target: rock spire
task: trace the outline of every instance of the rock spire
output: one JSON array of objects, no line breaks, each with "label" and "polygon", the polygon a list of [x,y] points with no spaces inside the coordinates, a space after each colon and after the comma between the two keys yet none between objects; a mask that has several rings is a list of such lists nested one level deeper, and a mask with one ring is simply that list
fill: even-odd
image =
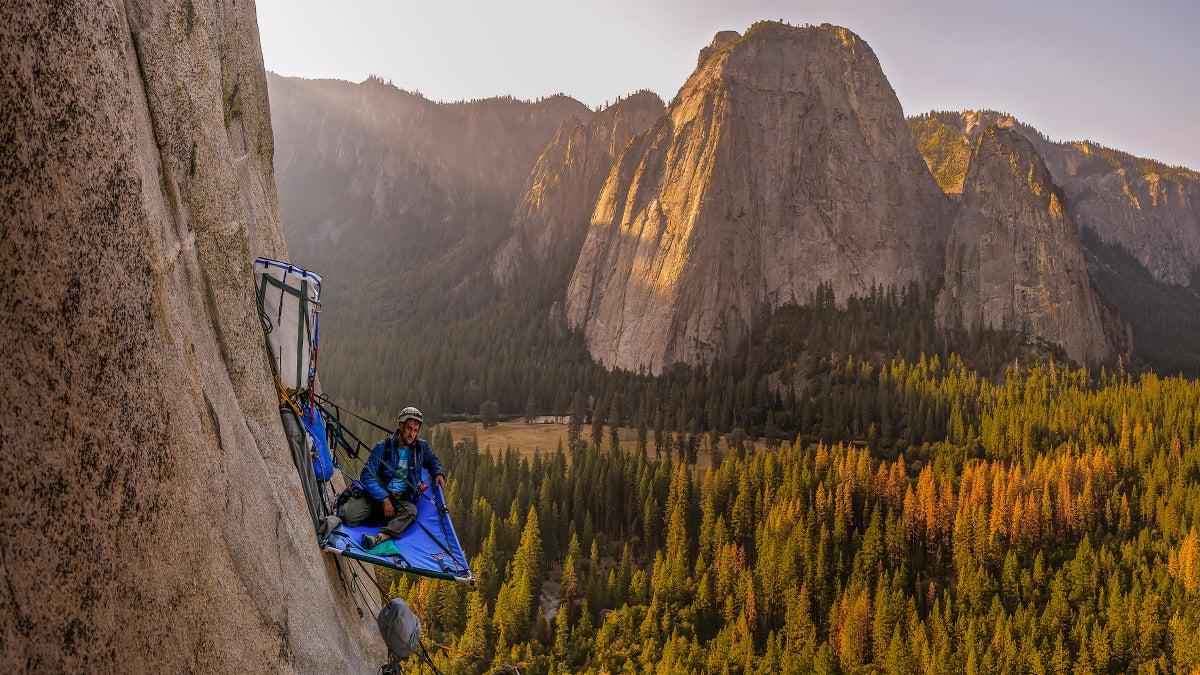
[{"label": "rock spire", "polygon": [[1104,311],[1088,274],[1078,233],[1067,208],[1062,193],[1031,143],[1014,130],[993,125],[982,130],[977,137],[962,188],[963,201],[947,245],[945,283],[937,299],[936,314],[939,325],[947,330],[960,326],[972,331],[985,327],[1017,331],[1062,346],[1070,358],[1077,361],[1095,361],[1110,354],[1114,347],[1105,334]]},{"label": "rock spire", "polygon": [[697,68],[662,117],[625,148],[603,187],[566,296],[568,324],[582,330],[592,355],[609,367],[658,372],[673,362],[700,363],[732,352],[763,308],[808,301],[822,281],[830,284],[839,302],[878,285],[930,284],[940,270],[945,247],[948,203],[911,142],[901,108],[870,47],[851,31],[828,25],[800,28],[765,21],[750,28],[743,37],[722,32],[701,55]]}]

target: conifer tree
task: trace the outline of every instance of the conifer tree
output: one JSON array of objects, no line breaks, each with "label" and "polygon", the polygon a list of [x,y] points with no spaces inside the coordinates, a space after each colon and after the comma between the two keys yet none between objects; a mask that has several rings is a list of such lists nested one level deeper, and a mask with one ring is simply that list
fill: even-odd
[{"label": "conifer tree", "polygon": [[491,623],[487,606],[481,594],[472,592],[469,596],[466,626],[458,644],[458,649],[478,656],[481,663],[491,660],[493,639]]},{"label": "conifer tree", "polygon": [[564,602],[559,608],[558,612],[554,620],[554,628],[555,634],[553,647],[556,658],[561,662],[567,665],[573,665],[567,662],[570,656],[571,638],[570,627],[567,609],[567,604]]},{"label": "conifer tree", "polygon": [[524,412],[523,421],[527,424],[532,423],[537,416],[537,399],[533,390],[531,389],[527,397]]},{"label": "conifer tree", "polygon": [[506,579],[496,599],[494,618],[497,634],[497,652],[501,653],[529,637],[530,625],[541,591],[541,551],[542,545],[536,510],[531,507],[527,516],[520,543],[508,568]]},{"label": "conifer tree", "polygon": [[578,464],[578,457],[582,450],[582,429],[586,413],[582,392],[576,391],[571,404],[568,431],[568,448],[572,458],[572,465]]},{"label": "conifer tree", "polygon": [[645,408],[644,405],[639,409],[637,420],[637,453],[643,460],[647,458],[647,439],[648,433]]},{"label": "conifer tree", "polygon": [[661,600],[665,603],[674,604],[686,601],[691,558],[688,516],[688,509],[691,497],[691,488],[689,471],[686,465],[680,464],[674,473],[667,505],[667,529],[666,548],[661,567],[656,563],[654,571],[656,594],[661,594]]},{"label": "conifer tree", "polygon": [[569,615],[575,602],[582,596],[582,583],[577,568],[580,561],[581,551],[577,533],[572,533],[562,570],[561,581],[561,591],[564,610]]},{"label": "conifer tree", "polygon": [[502,579],[498,568],[497,555],[497,535],[498,521],[493,513],[488,534],[481,547],[480,552],[471,562],[471,567],[476,575],[476,584],[479,593],[487,604],[493,603],[501,586]]},{"label": "conifer tree", "polygon": [[591,439],[593,448],[599,452],[603,438],[604,417],[603,410],[603,402],[598,400],[592,410],[592,420],[590,428]]}]

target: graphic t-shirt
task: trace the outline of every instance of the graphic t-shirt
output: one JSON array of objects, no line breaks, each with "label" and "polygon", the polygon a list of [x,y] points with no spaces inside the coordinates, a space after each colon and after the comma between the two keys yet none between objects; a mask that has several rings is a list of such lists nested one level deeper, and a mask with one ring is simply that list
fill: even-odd
[{"label": "graphic t-shirt", "polygon": [[396,466],[396,472],[387,485],[387,489],[390,493],[407,496],[409,495],[410,486],[416,484],[416,469],[412,461],[412,448],[408,446],[401,446],[398,451],[399,457]]}]

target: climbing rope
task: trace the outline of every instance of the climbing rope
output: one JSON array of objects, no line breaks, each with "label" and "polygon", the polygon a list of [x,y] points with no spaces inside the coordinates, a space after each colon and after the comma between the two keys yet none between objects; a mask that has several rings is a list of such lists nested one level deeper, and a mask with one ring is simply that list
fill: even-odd
[{"label": "climbing rope", "polygon": [[[369,452],[372,446],[363,441],[348,428],[340,419],[343,412],[352,417],[357,419],[386,434],[391,434],[392,430],[382,426],[367,418],[363,417],[332,402],[327,396],[314,394],[311,400],[320,410],[327,421],[333,421],[337,439],[339,445],[344,448],[350,457],[357,459],[359,451],[365,447]],[[352,448],[345,438],[346,434],[355,441],[355,446]]]},{"label": "climbing rope", "polygon": [[[256,303],[259,320],[264,332],[264,337],[273,331],[274,325],[271,320],[264,307],[262,294],[255,292]],[[274,358],[269,359],[274,367]],[[268,342],[268,353],[270,352]]]},{"label": "climbing rope", "polygon": [[359,579],[358,573],[351,566],[351,573],[352,577],[351,582],[352,585],[351,592],[359,595],[363,600],[371,614],[377,619],[380,611],[382,610],[382,604],[375,610],[376,604],[370,600],[369,590]]},{"label": "climbing rope", "polygon": [[480,658],[479,655],[464,651],[442,644],[431,641],[434,648],[443,650],[461,656],[459,657],[474,658]]},{"label": "climbing rope", "polygon": [[362,561],[355,560],[365,574],[369,574],[373,582],[383,599],[385,604],[391,600],[392,598],[389,592],[384,589],[376,577],[373,573],[369,573]]},{"label": "climbing rope", "polygon": [[[389,592],[385,591],[374,574],[369,572],[361,561],[355,561],[362,569],[365,575],[369,576],[379,592],[384,606],[391,602],[392,598]],[[420,660],[430,667],[436,675],[443,675],[433,662],[426,648],[423,640],[420,640],[418,645],[421,647]],[[434,643],[435,648],[441,648],[450,651],[454,651],[467,656],[476,656],[465,652],[458,651],[441,644]],[[393,655],[389,653],[389,664],[393,661]],[[400,668],[399,664],[396,662],[395,667]],[[378,620],[378,610],[375,615]],[[382,611],[382,605],[379,610]],[[402,668],[399,672],[403,672]],[[355,576],[357,579],[357,572]]]},{"label": "climbing rope", "polygon": [[274,379],[281,401],[286,403],[296,415],[298,419],[302,419],[304,415],[290,396],[288,396],[278,375],[274,375]]}]

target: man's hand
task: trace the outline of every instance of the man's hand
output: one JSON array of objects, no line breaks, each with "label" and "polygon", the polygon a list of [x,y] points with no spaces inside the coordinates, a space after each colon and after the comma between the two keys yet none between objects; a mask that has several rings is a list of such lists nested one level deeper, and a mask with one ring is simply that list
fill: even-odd
[{"label": "man's hand", "polygon": [[384,514],[387,518],[391,518],[395,515],[395,511],[390,498],[385,498],[383,501],[383,506]]},{"label": "man's hand", "polygon": [[435,475],[435,483],[440,487],[444,488],[445,482],[445,478],[442,474]]}]

